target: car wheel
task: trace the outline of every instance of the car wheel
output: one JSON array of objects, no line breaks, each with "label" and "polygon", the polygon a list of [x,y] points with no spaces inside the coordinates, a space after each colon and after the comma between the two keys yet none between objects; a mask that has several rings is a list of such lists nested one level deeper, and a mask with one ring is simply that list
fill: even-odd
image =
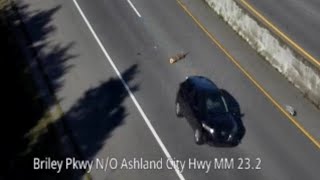
[{"label": "car wheel", "polygon": [[176,106],[175,109],[177,117],[182,117],[183,116],[181,110],[181,106],[179,102],[176,102]]},{"label": "car wheel", "polygon": [[194,135],[195,143],[199,145],[203,144],[204,142],[203,134],[202,130],[198,129],[196,129],[194,133]]}]

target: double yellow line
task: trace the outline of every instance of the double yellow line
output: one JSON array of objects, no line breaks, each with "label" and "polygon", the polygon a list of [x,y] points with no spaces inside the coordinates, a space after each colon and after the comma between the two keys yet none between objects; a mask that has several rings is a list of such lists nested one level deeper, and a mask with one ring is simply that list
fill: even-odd
[{"label": "double yellow line", "polygon": [[257,18],[282,39],[286,42],[303,56],[318,68],[320,69],[320,61],[315,58],[309,53],[300,46],[290,38],[272,23],[257,10],[252,5],[247,2],[247,0],[239,0],[241,4],[247,8],[252,14],[253,15]]},{"label": "double yellow line", "polygon": [[215,37],[215,36],[206,29],[202,24],[189,10],[181,1],[182,0],[176,0],[178,3],[182,8],[192,19],[199,27],[202,31],[204,31],[207,36],[212,40],[214,44],[216,44],[221,51],[228,57],[228,59],[232,61],[235,65],[261,92],[269,99],[271,103],[275,105],[290,121],[292,123],[319,149],[320,149],[320,142],[315,139],[302,125],[285,110],[268,92],[254,79],[252,75],[245,70],[238,62],[228,51]]}]

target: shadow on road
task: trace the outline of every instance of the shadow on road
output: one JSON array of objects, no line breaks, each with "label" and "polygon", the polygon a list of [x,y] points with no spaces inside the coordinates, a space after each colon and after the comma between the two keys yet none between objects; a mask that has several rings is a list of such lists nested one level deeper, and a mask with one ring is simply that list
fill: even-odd
[{"label": "shadow on road", "polygon": [[50,36],[54,34],[57,30],[52,21],[55,15],[61,8],[61,6],[57,6],[45,11],[41,10],[32,10],[27,4],[17,3],[15,7],[19,14],[19,18],[23,20],[22,29],[25,34],[27,39],[28,47],[33,54],[33,56],[38,56],[34,59],[42,62],[38,63],[48,76],[50,80],[50,85],[51,90],[55,92],[59,90],[63,84],[63,75],[73,66],[67,65],[67,61],[78,56],[70,53],[71,50],[75,44],[74,42],[70,42],[66,44],[61,44],[53,41]]},{"label": "shadow on road", "polygon": [[[48,10],[33,10],[28,4],[16,3],[13,10],[6,10],[6,17],[13,22],[22,19],[23,25],[13,23],[5,24],[0,23],[1,57],[4,68],[2,78],[5,91],[2,95],[3,103],[7,107],[1,119],[0,139],[2,143],[0,151],[3,160],[0,165],[0,179],[81,179],[85,171],[73,171],[64,169],[59,173],[54,169],[34,170],[33,161],[35,157],[42,159],[51,158],[51,160],[63,160],[67,157],[74,157],[81,160],[88,160],[94,157],[115,129],[122,124],[127,114],[123,101],[129,96],[119,78],[112,78],[89,90],[79,99],[63,117],[54,122],[48,116],[48,111],[54,104],[52,100],[43,101],[33,80],[31,71],[26,62],[30,62],[31,66],[36,65],[44,75],[46,84],[52,94],[56,92],[64,85],[64,76],[72,66],[67,61],[78,56],[70,53],[76,43],[59,44],[50,39],[52,34],[57,30],[52,21],[54,16],[62,7],[58,6]],[[131,82],[137,72],[137,65],[133,65],[122,73],[123,78],[130,87],[133,93],[139,87]],[[56,124],[62,124],[67,131],[63,137],[58,137],[55,128]],[[69,137],[73,142],[70,147],[61,147],[61,142],[65,142]],[[22,47],[18,40],[22,35],[25,40],[26,44]],[[12,29],[21,29],[23,35],[14,34]],[[27,61],[26,54],[32,57]],[[71,154],[74,149],[76,154]]]},{"label": "shadow on road", "polygon": [[[93,158],[95,155],[101,148],[108,138],[112,136],[112,131],[123,123],[123,121],[127,114],[122,102],[129,96],[120,79],[116,78],[110,78],[108,81],[101,83],[98,87],[88,90],[80,100],[66,113],[65,117],[70,127],[74,128],[73,137],[79,146],[84,158],[89,159]],[[124,79],[130,86],[130,90],[133,92],[138,89],[138,85],[130,85],[130,83],[137,72],[137,65],[134,65],[121,74]]]},{"label": "shadow on road", "polygon": [[[61,7],[59,6],[43,11],[32,11],[28,4],[18,3],[22,1],[14,1],[16,6],[6,5],[0,7],[0,44],[1,52],[0,57],[1,61],[2,73],[1,77],[2,87],[4,91],[1,95],[2,102],[5,106],[1,119],[0,133],[1,147],[0,152],[2,156],[2,160],[0,166],[0,179],[62,179],[67,177],[65,173],[57,174],[54,170],[38,171],[33,171],[33,157],[49,157],[53,159],[63,159],[64,157],[60,151],[58,141],[46,113],[52,105],[52,101],[45,102],[40,98],[43,94],[39,93],[33,80],[30,67],[27,66],[27,53],[30,57],[30,66],[40,65],[39,64],[41,58],[40,69],[46,71],[49,75],[51,91],[53,92],[59,89],[63,84],[62,78],[71,66],[66,65],[66,61],[76,56],[69,53],[74,45],[72,42],[65,44],[54,43],[49,40],[50,35],[56,31],[55,27],[51,23],[54,15],[58,12]],[[20,19],[24,19],[22,24],[17,23]],[[22,33],[15,33],[20,29]]]}]

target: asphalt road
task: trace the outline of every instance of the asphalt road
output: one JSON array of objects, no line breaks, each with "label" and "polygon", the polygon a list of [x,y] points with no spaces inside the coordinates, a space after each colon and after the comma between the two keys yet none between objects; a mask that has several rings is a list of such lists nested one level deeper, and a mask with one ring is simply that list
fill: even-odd
[{"label": "asphalt road", "polygon": [[318,34],[320,31],[320,25],[319,21],[320,15],[320,2],[316,0],[308,0],[304,1],[294,0],[285,0],[281,1],[271,0],[267,1],[257,0],[246,0],[251,4],[261,13],[265,16],[275,25],[297,43],[304,49],[317,59],[320,60],[320,54],[318,48],[320,44],[320,40]]},{"label": "asphalt road", "polygon": [[[227,170],[212,166],[208,172],[186,167],[181,173],[165,167],[160,170],[109,170],[93,169],[90,173],[93,179],[179,179],[178,175],[187,179],[291,179],[318,179],[320,157],[318,148],[250,81],[206,35],[174,0],[135,0],[131,2],[138,11],[138,15],[126,0],[100,0],[92,1],[80,0],[76,1],[101,43],[100,45],[81,16],[73,1],[51,1],[21,0],[25,7],[27,25],[42,58],[52,83],[56,87],[55,91],[77,143],[85,159],[93,160],[97,158],[104,159],[112,157],[120,161],[124,159],[143,158],[149,160],[165,159],[168,154],[177,160],[187,161],[194,159],[211,161],[222,158],[234,159],[234,168]],[[192,130],[185,120],[175,117],[174,104],[178,84],[191,74],[207,76],[237,99],[244,114],[243,121],[247,131],[242,143],[234,148],[219,148],[206,145],[199,146],[194,143]],[[207,21],[213,23],[224,35],[220,42],[233,45],[232,51],[236,57],[244,57],[254,70],[249,70],[257,79],[272,78],[265,86],[274,86],[278,83],[284,84],[284,90],[268,88],[274,95],[285,93],[293,103],[302,104],[301,112],[310,112],[302,117],[301,124],[307,119],[314,122],[320,114],[318,110],[312,108],[307,101],[299,100],[299,96],[292,86],[286,84],[284,79],[247,46],[236,46],[243,43],[232,31],[201,2],[183,1],[198,14],[206,15]],[[261,160],[261,169],[238,170],[241,161],[237,158],[249,158],[251,166],[257,166],[257,157]],[[172,65],[168,63],[169,57],[179,52],[189,52],[185,60]],[[133,94],[128,94],[110,62],[111,59]],[[100,47],[105,49],[110,58],[106,58]],[[320,124],[315,122],[315,127]]]}]

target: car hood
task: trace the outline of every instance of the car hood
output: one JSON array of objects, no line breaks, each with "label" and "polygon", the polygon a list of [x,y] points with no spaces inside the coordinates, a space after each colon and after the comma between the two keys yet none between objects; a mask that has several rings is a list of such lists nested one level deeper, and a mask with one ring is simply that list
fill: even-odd
[{"label": "car hood", "polygon": [[235,130],[236,130],[237,126],[236,122],[234,118],[231,114],[226,113],[226,114],[219,115],[215,116],[208,116],[208,117],[205,122],[205,124],[212,128],[216,131],[224,132],[229,133],[230,133]]}]

